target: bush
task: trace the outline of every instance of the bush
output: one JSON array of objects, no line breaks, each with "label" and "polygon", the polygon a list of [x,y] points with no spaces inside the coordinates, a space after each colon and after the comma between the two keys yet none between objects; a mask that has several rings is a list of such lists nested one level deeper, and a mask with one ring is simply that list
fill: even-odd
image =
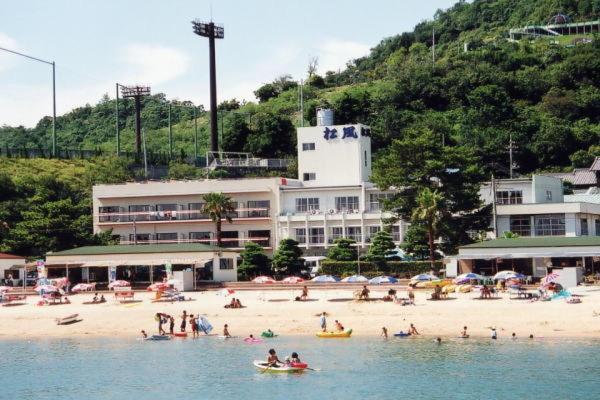
[{"label": "bush", "polygon": [[[385,275],[390,275],[402,278],[409,278],[417,274],[429,272],[431,269],[431,265],[429,261],[394,261],[383,264],[360,261],[361,274],[370,277]],[[358,270],[358,265],[356,261],[342,261],[324,260],[321,264],[321,269],[323,274],[335,275],[344,277],[356,274]],[[442,263],[438,261],[435,264],[435,270],[442,269]]]}]

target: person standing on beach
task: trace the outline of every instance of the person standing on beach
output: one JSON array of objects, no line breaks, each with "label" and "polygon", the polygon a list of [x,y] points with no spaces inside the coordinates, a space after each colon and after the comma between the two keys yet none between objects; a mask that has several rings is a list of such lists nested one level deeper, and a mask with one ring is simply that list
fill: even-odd
[{"label": "person standing on beach", "polygon": [[300,297],[300,300],[304,301],[307,300],[308,296],[308,289],[306,285],[303,287],[302,293]]},{"label": "person standing on beach", "polygon": [[224,327],[223,332],[223,336],[226,338],[231,338],[231,336],[228,330],[228,324],[225,324]]},{"label": "person standing on beach", "polygon": [[186,331],[187,313],[184,309],[182,316],[181,315],[182,321],[180,327],[181,332],[185,332]]},{"label": "person standing on beach", "polygon": [[158,323],[158,331],[159,335],[163,335],[166,334],[162,326],[166,321],[164,317],[164,314],[160,313],[156,313],[155,319]]},{"label": "person standing on beach", "polygon": [[172,336],[174,334],[174,330],[175,320],[173,316],[169,316],[169,331]]},{"label": "person standing on beach", "polygon": [[491,328],[491,339],[496,340],[497,338],[497,333],[496,328]]},{"label": "person standing on beach", "polygon": [[324,311],[321,315],[320,320],[320,326],[323,332],[326,332],[327,328],[326,314]]},{"label": "person standing on beach", "polygon": [[381,336],[382,336],[386,339],[388,339],[388,332],[386,327],[382,327],[382,331]]},{"label": "person standing on beach", "polygon": [[415,305],[415,298],[414,291],[411,287],[408,292],[409,304],[414,305]]},{"label": "person standing on beach", "polygon": [[419,335],[419,333],[416,329],[414,325],[411,322],[408,332],[411,335]]}]

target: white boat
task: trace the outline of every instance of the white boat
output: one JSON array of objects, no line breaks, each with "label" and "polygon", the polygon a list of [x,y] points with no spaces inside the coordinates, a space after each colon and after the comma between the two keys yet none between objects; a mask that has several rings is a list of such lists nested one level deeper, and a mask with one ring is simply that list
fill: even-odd
[{"label": "white boat", "polygon": [[74,323],[78,321],[79,314],[73,314],[66,317],[60,318],[56,318],[56,321],[57,325],[66,325]]},{"label": "white boat", "polygon": [[300,368],[283,365],[274,366],[270,366],[267,362],[259,360],[255,360],[253,364],[257,368],[263,373],[265,372],[272,373],[300,373],[306,370],[306,368]]}]

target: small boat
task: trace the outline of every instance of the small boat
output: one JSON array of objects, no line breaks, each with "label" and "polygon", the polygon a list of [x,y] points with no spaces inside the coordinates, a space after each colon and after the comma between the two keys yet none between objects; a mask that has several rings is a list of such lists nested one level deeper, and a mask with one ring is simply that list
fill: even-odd
[{"label": "small boat", "polygon": [[66,325],[74,323],[78,321],[79,314],[73,314],[66,317],[60,318],[56,318],[56,321],[57,325]]},{"label": "small boat", "polygon": [[272,373],[301,373],[307,369],[307,366],[299,367],[290,366],[286,365],[270,366],[265,361],[255,360],[253,364],[257,368],[263,373],[265,372]]},{"label": "small boat", "polygon": [[352,333],[352,329],[349,329],[342,332],[319,332],[315,335],[320,338],[348,338],[350,337]]},{"label": "small boat", "polygon": [[171,340],[171,336],[167,335],[152,335],[144,339],[144,340],[149,341],[158,341]]}]

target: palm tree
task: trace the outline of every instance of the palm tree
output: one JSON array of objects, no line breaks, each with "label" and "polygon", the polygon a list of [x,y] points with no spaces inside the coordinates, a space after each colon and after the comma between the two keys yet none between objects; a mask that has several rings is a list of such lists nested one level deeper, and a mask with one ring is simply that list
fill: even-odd
[{"label": "palm tree", "polygon": [[236,207],[231,198],[221,193],[212,192],[203,195],[204,204],[202,208],[201,212],[208,215],[215,225],[216,236],[217,242],[217,246],[221,246],[221,233],[222,220],[224,219],[229,223],[233,222],[230,213],[235,212]]},{"label": "palm tree", "polygon": [[428,232],[429,249],[431,266],[434,268],[435,256],[435,252],[434,239],[438,225],[441,219],[441,213],[440,209],[443,201],[443,196],[435,190],[431,190],[430,188],[425,188],[418,193],[417,200],[417,205],[415,209],[413,209],[412,216],[413,221],[421,222],[425,224]]}]

